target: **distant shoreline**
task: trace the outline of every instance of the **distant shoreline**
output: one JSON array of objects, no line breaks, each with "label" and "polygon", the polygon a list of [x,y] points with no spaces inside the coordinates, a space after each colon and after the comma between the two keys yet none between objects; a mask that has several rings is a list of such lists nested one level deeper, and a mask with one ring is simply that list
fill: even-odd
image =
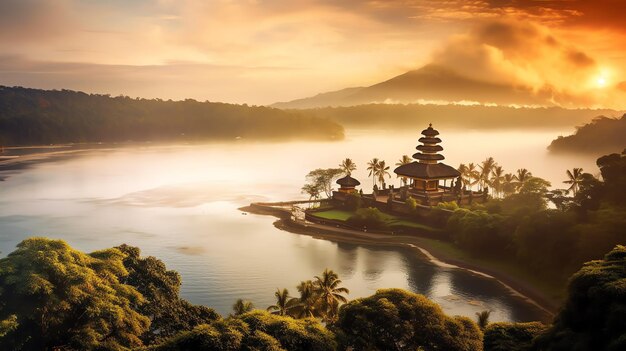
[{"label": "distant shoreline", "polygon": [[552,298],[531,284],[494,267],[469,263],[453,257],[437,245],[438,240],[409,236],[390,236],[386,234],[368,233],[313,223],[300,224],[291,220],[289,214],[284,209],[253,205],[239,208],[242,211],[262,215],[272,215],[280,219],[273,224],[277,228],[292,233],[311,236],[315,238],[337,242],[356,244],[409,248],[414,250],[433,264],[442,267],[462,269],[478,275],[494,279],[504,286],[511,294],[520,298],[541,310],[547,316],[543,322],[549,322],[558,310],[559,302]]}]

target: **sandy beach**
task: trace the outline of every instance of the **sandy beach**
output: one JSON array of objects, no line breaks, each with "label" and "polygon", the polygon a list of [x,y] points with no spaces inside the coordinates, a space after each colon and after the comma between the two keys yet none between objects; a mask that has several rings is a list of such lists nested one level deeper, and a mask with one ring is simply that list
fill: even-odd
[{"label": "sandy beach", "polygon": [[393,236],[371,232],[365,232],[307,222],[294,221],[290,219],[290,213],[284,208],[274,208],[263,205],[259,206],[253,205],[240,208],[240,210],[254,214],[267,215],[272,215],[280,219],[273,223],[279,229],[297,234],[308,235],[316,238],[338,242],[354,244],[374,245],[386,247],[396,247],[409,248],[432,263],[438,266],[455,269],[463,269],[475,274],[497,280],[501,284],[514,295],[519,297],[542,310],[551,318],[557,311],[561,302],[551,297],[546,293],[527,281],[489,265],[463,261],[450,255],[440,247],[441,241],[413,236]]}]

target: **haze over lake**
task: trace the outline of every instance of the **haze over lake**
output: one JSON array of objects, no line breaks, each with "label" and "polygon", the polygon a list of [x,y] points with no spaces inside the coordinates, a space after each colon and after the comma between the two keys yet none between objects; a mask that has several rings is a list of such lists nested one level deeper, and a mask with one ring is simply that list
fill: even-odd
[{"label": "haze over lake", "polygon": [[[277,230],[272,224],[275,217],[245,214],[236,209],[255,201],[276,201],[302,199],[300,192],[306,173],[315,168],[336,167],[343,158],[351,157],[359,167],[352,175],[360,180],[365,190],[371,189],[372,181],[367,176],[365,163],[375,156],[393,166],[403,154],[413,155],[420,131],[347,131],[347,140],[336,142],[253,143],[243,140],[226,143],[210,143],[198,145],[157,145],[127,146],[104,150],[89,150],[72,157],[36,164],[24,169],[0,173],[6,180],[0,183],[0,249],[3,256],[12,251],[17,243],[30,236],[44,236],[63,239],[78,249],[92,251],[125,243],[141,247],[144,255],[155,255],[183,276],[182,296],[194,303],[205,304],[226,315],[237,298],[251,299],[260,309],[273,303],[275,289],[285,287],[296,293],[295,285],[302,280],[310,279],[327,267],[336,271],[351,291],[350,298],[371,295],[377,288],[392,287],[403,288],[425,294],[441,305],[447,313],[464,315],[474,319],[474,312],[491,309],[491,320],[527,321],[543,319],[542,311],[513,296],[497,282],[460,270],[436,267],[425,261],[415,251],[357,245],[340,244]],[[593,174],[598,173],[593,156],[550,155],[545,148],[553,138],[568,131],[523,132],[515,131],[491,132],[440,130],[446,163],[456,167],[459,163],[480,162],[490,155],[510,173],[522,167],[560,187],[564,187],[565,170],[578,166]],[[388,183],[400,184],[394,174]]]}]

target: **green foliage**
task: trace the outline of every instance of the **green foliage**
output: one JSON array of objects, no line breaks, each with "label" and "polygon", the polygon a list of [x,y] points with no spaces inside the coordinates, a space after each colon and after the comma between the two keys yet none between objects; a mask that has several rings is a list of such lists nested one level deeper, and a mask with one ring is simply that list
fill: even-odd
[{"label": "green foliage", "polygon": [[482,350],[482,335],[477,325],[467,318],[463,317],[450,317],[445,315],[439,306],[423,296],[398,289],[382,289],[372,296],[351,301],[340,309],[339,318],[335,326],[337,330],[342,348],[351,347],[356,350],[415,350],[421,348],[428,350]]},{"label": "green foliage", "polygon": [[383,214],[377,208],[371,207],[366,208],[362,208],[357,210],[355,215],[348,218],[347,222],[351,225],[359,227],[364,227],[368,229],[383,229],[387,227],[387,223]]},{"label": "green foliage", "polygon": [[254,309],[254,305],[251,301],[247,301],[242,299],[238,299],[233,305],[233,314],[234,316],[238,316],[251,311]]},{"label": "green foliage", "polygon": [[284,349],[297,351],[300,350],[305,351],[310,350],[314,351],[335,350],[336,346],[333,333],[322,326],[316,319],[309,318],[297,320],[289,317],[270,314],[264,311],[256,310],[238,317],[249,326],[251,331],[260,331],[275,338]]},{"label": "green foliage", "polygon": [[410,213],[414,213],[416,211],[417,207],[417,202],[414,198],[409,196],[406,200],[405,203]]},{"label": "green foliage", "polygon": [[491,323],[484,331],[483,343],[484,351],[528,351],[532,350],[532,342],[534,338],[544,332],[547,327],[543,324],[539,322],[519,323],[500,323]]},{"label": "green foliage", "polygon": [[313,198],[318,198],[321,193],[325,194],[326,198],[330,198],[332,195],[333,185],[333,181],[337,179],[343,172],[343,170],[339,168],[331,168],[329,169],[316,169],[308,173],[306,177],[307,183],[303,186],[302,191],[308,194]]},{"label": "green foliage", "polygon": [[325,322],[331,322],[335,320],[337,315],[337,312],[341,303],[347,303],[347,298],[342,294],[349,294],[349,289],[340,286],[342,283],[338,276],[333,270],[325,269],[320,276],[314,276],[313,288],[317,299],[317,310]]},{"label": "green foliage", "polygon": [[[95,349],[116,350],[132,347],[141,346],[140,336],[149,329],[150,320],[135,310],[145,301],[135,288],[121,283],[119,279],[129,275],[123,264],[124,254],[116,248],[85,254],[71,248],[64,241],[41,238],[31,238],[20,242],[16,250],[0,261],[0,320],[9,321],[10,329],[0,341],[0,349],[7,350],[32,349],[51,349],[57,347],[85,350]],[[17,325],[10,322],[17,315]]]},{"label": "green foliage", "polygon": [[155,351],[202,350],[218,351],[243,350],[275,351],[284,350],[305,351],[309,350],[318,351],[336,350],[336,344],[333,333],[323,327],[316,319],[308,319],[296,320],[289,317],[270,314],[265,311],[255,310],[235,318],[231,318],[196,327],[191,331],[184,332],[156,347],[150,349]]},{"label": "green foliage", "polygon": [[183,330],[190,330],[198,325],[207,323],[221,318],[214,310],[204,306],[193,305],[179,297],[179,292],[181,281],[179,274],[175,271],[167,270],[165,264],[160,260],[154,257],[140,257],[140,248],[122,245],[116,248],[126,255],[123,261],[124,266],[129,274],[119,280],[123,283],[134,287],[142,294],[146,302],[137,308],[138,312],[145,316],[149,317],[151,321],[150,330],[143,334],[141,338],[145,344],[152,344],[161,339],[172,336]]},{"label": "green foliage", "polygon": [[600,260],[588,262],[575,274],[571,277],[568,288],[568,297],[564,306],[555,319],[554,323],[547,333],[539,338],[537,344],[537,350],[626,350],[626,247],[618,245]]},{"label": "green foliage", "polygon": [[510,232],[506,230],[507,224],[504,217],[498,214],[491,214],[485,211],[479,210],[474,211],[465,209],[458,209],[449,218],[446,225],[446,230],[452,238],[456,244],[472,253],[493,256],[498,254],[504,255],[509,247],[512,240]]},{"label": "green foliage", "polygon": [[460,209],[459,208],[458,204],[454,201],[449,201],[451,202],[441,202],[437,204],[436,208],[444,210],[454,211],[458,209]]},{"label": "green foliage", "polygon": [[334,140],[343,138],[343,127],[329,119],[307,116],[300,112],[289,112],[267,107],[205,102],[200,102],[190,99],[183,101],[163,101],[159,99],[132,99],[124,96],[114,97],[65,90],[53,91],[0,86],[0,143],[7,145],[22,144],[40,144],[82,142],[163,141],[221,139],[233,139],[240,137],[247,139],[283,139],[296,137],[313,139]]},{"label": "green foliage", "polygon": [[245,339],[250,333],[248,326],[238,319],[227,319],[208,324],[197,326],[193,330],[184,332],[168,340],[160,345],[150,348],[150,350],[167,351],[192,350],[197,351],[231,351],[242,350],[245,343]]},{"label": "green foliage", "polygon": [[9,318],[3,319],[5,320],[0,321],[0,339],[9,333],[15,330],[20,325],[17,321],[17,316],[15,315],[11,315],[7,317]]}]

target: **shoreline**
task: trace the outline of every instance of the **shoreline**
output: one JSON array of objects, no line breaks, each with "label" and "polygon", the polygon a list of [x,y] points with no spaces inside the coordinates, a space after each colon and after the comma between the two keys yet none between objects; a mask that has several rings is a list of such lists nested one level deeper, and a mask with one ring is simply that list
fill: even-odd
[{"label": "shoreline", "polygon": [[278,229],[300,235],[307,235],[319,239],[353,244],[372,245],[388,247],[405,248],[412,250],[429,261],[430,263],[443,268],[461,269],[477,275],[496,280],[500,284],[512,295],[521,299],[542,311],[546,317],[542,322],[550,322],[558,310],[560,303],[533,285],[497,268],[464,261],[450,255],[436,245],[442,241],[412,236],[391,236],[386,234],[368,233],[314,223],[298,223],[290,219],[290,213],[283,208],[272,208],[266,205],[253,205],[238,208],[242,211],[260,215],[271,215],[278,218],[273,225]]}]

